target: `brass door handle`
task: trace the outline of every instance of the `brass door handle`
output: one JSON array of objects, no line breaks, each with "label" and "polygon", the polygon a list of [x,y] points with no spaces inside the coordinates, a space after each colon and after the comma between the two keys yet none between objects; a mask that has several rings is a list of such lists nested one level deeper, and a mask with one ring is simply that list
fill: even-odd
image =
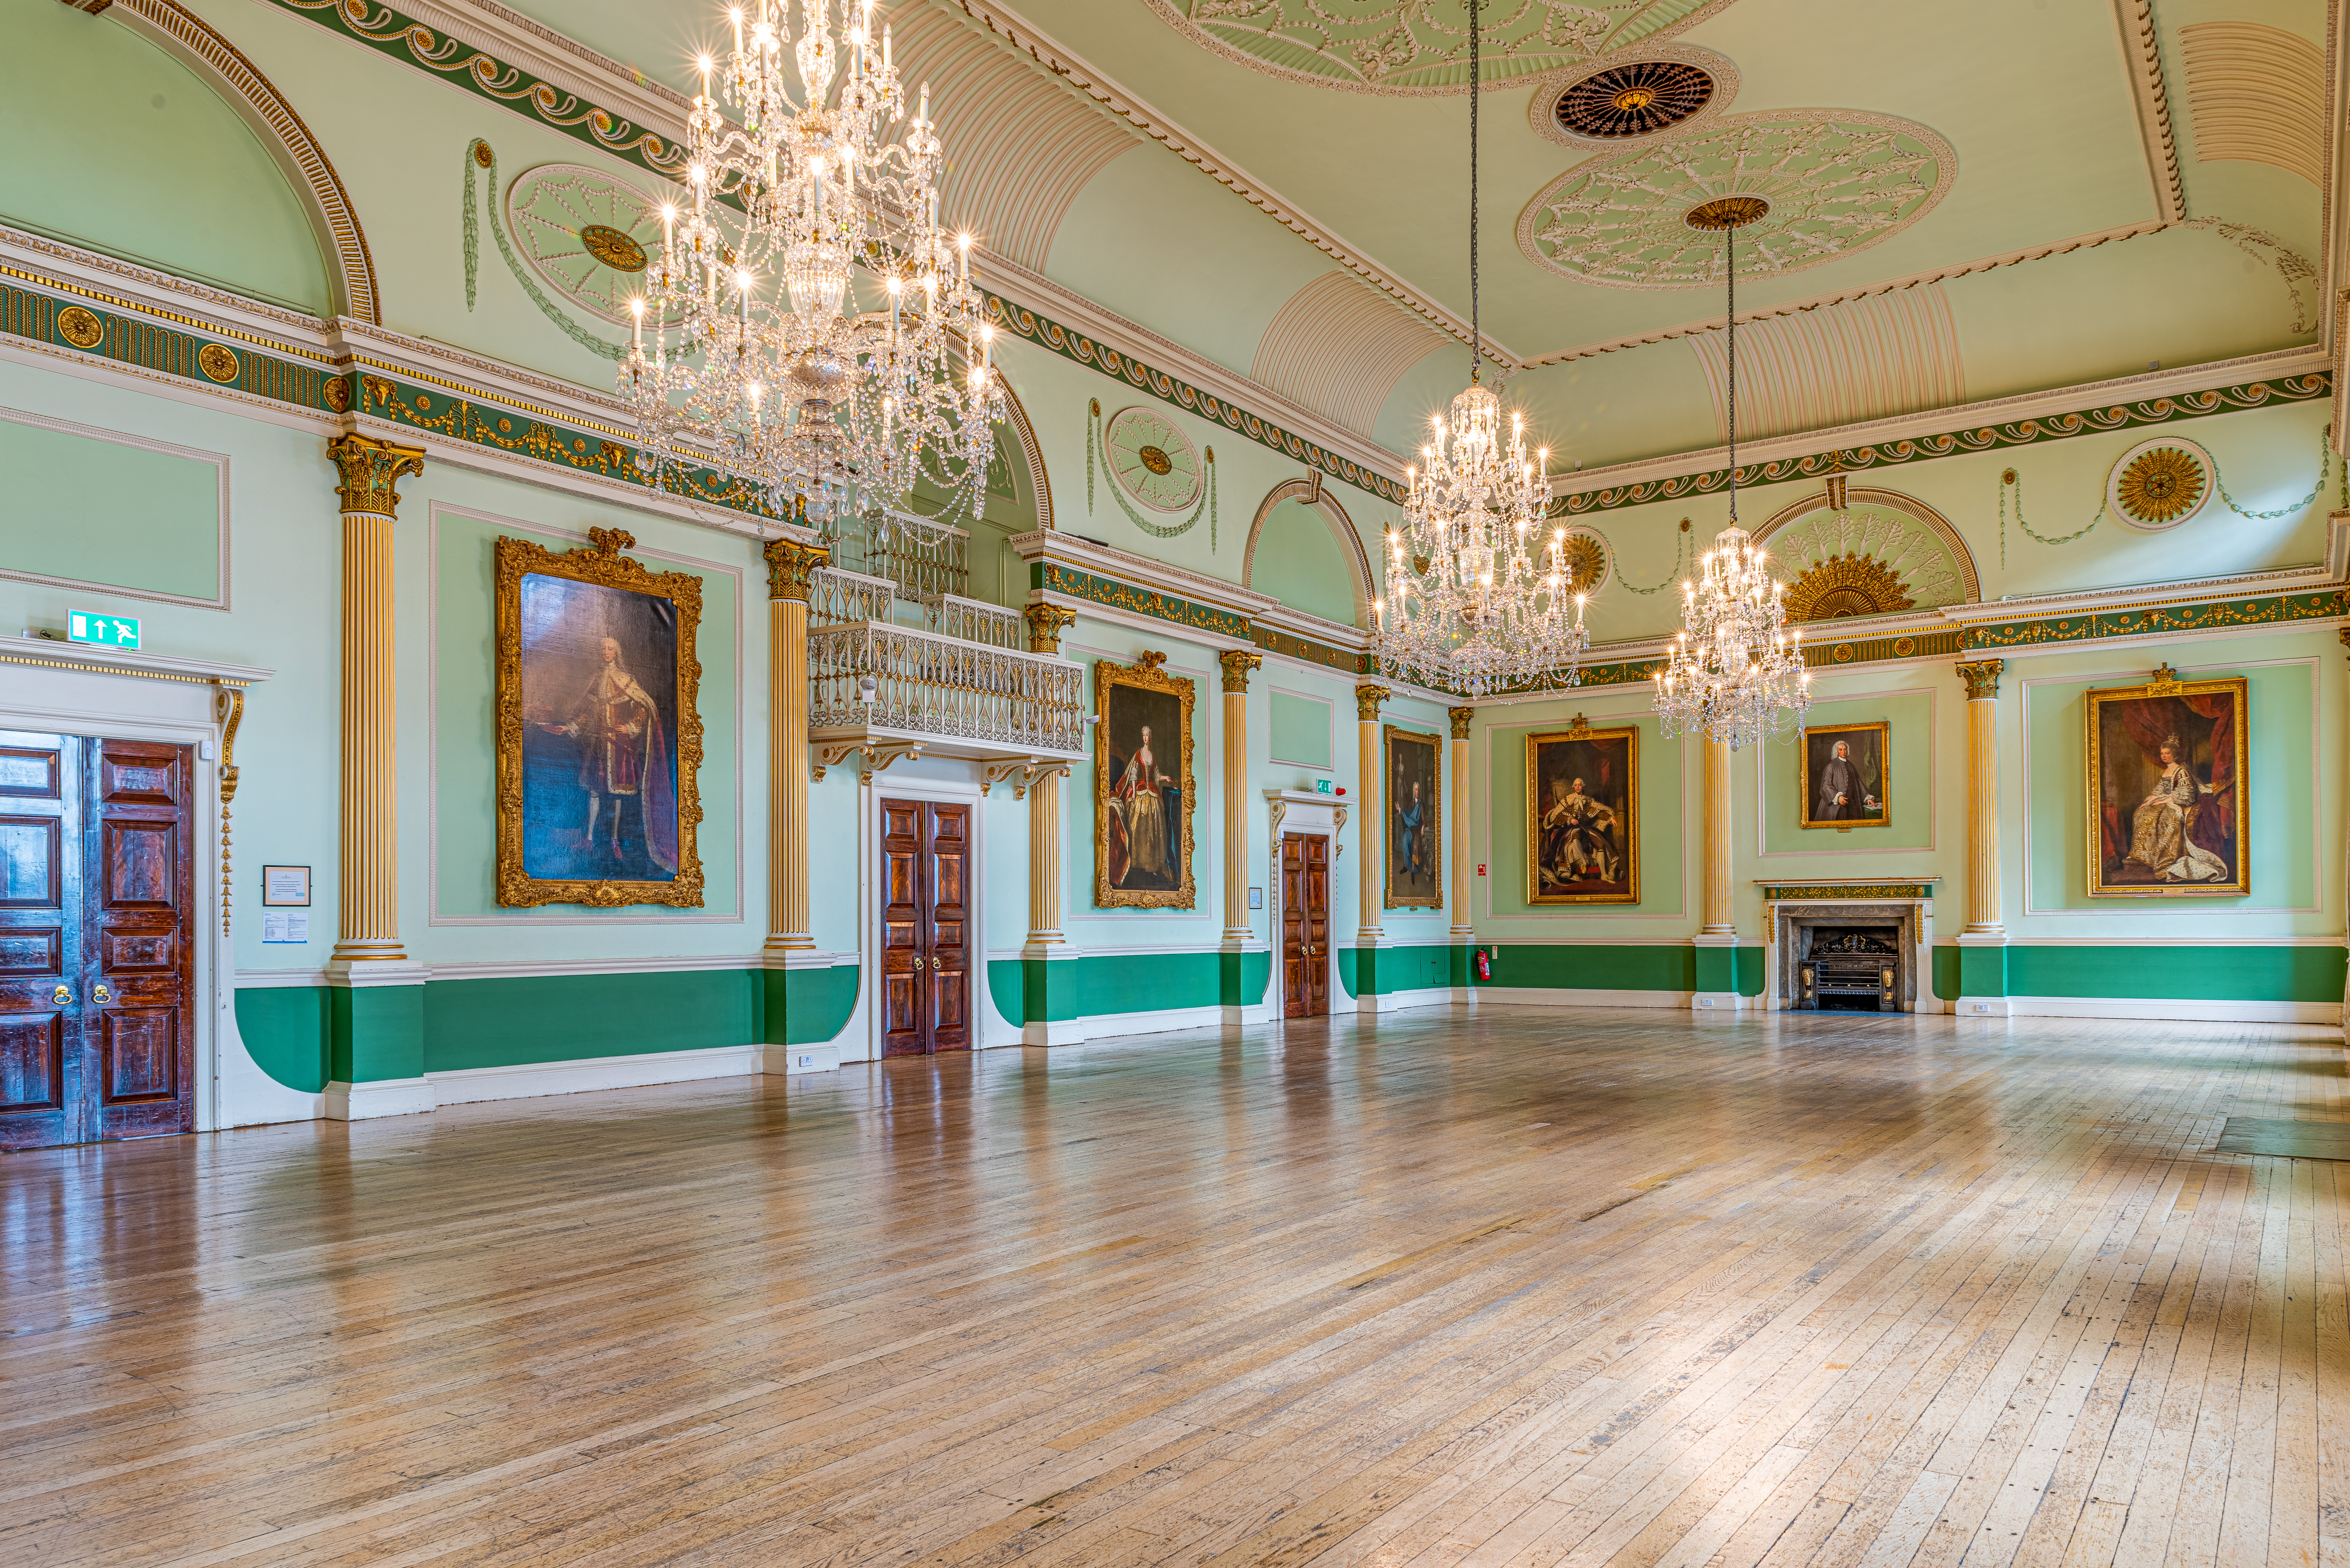
[{"label": "brass door handle", "polygon": [[59,983],[53,991],[51,998],[52,1002],[58,1005],[72,1005],[74,999],[68,987]]},{"label": "brass door handle", "polygon": [[108,987],[102,982],[94,987],[91,994],[94,1002],[100,1004],[110,1003],[114,999]]}]

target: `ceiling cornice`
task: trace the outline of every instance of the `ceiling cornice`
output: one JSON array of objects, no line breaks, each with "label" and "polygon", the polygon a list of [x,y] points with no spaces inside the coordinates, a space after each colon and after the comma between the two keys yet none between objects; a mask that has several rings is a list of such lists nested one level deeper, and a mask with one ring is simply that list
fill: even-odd
[{"label": "ceiling cornice", "polygon": [[[1464,344],[1471,340],[1468,320],[1408,284],[1374,259],[1340,239],[1336,233],[1144,100],[996,0],[932,0],[954,9],[1098,106],[1196,167],[1407,308]],[[1508,369],[1521,369],[1527,362],[1487,333],[1482,339],[1488,354]]]},{"label": "ceiling cornice", "polygon": [[[1939,409],[1838,427],[1790,433],[1741,444],[1741,484],[1766,483],[1797,475],[1770,472],[1774,465],[1798,464],[1803,474],[1825,473],[1831,456],[1840,457],[1853,472],[1881,464],[1923,460],[2259,406],[2269,400],[2303,400],[2310,394],[2276,385],[2314,376],[2324,380],[2332,360],[2323,347],[2312,346]],[[1719,445],[1553,477],[1550,493],[1577,513],[1712,491],[1726,476],[1727,449]],[[2210,408],[2192,407],[2187,400],[2210,400]]]},{"label": "ceiling cornice", "polygon": [[2112,0],[2125,69],[2130,80],[2133,102],[2146,152],[2152,193],[2160,224],[2179,223],[2188,214],[2162,60],[2158,27],[2148,0]]}]

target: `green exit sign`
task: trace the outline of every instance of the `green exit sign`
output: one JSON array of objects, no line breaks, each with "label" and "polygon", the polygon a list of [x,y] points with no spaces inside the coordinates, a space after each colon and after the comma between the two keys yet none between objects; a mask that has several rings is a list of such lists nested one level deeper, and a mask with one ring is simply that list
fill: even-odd
[{"label": "green exit sign", "polygon": [[68,623],[68,641],[130,649],[140,648],[140,622],[136,618],[109,616],[83,610],[69,610]]}]

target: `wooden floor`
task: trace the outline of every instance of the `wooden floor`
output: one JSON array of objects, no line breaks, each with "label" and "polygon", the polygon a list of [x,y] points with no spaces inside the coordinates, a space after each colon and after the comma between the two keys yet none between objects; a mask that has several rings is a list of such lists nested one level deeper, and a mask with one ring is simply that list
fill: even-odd
[{"label": "wooden floor", "polygon": [[1809,1017],[1700,1026],[1670,1013],[1459,1014],[861,1065],[800,1083],[748,1079],[455,1108],[430,1116],[0,1157],[0,1563],[16,1564],[1327,1564],[2350,1563],[2350,1303],[2343,1244],[2350,1164],[2210,1152],[2227,1116],[2350,1119],[2338,1033],[2251,1026]]}]

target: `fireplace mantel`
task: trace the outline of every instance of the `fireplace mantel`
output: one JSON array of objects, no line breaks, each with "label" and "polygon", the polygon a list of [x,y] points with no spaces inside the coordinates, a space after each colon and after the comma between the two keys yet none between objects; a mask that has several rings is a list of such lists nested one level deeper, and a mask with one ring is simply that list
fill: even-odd
[{"label": "fireplace mantel", "polygon": [[1813,926],[1880,923],[1895,926],[1902,956],[1897,994],[1903,1012],[1940,1011],[1940,1002],[1932,996],[1929,961],[1934,894],[1939,877],[1874,879],[1756,878],[1763,901],[1763,936],[1773,971],[1762,1000],[1765,1010],[1793,1009],[1797,998],[1796,974],[1797,949],[1801,933]]}]

